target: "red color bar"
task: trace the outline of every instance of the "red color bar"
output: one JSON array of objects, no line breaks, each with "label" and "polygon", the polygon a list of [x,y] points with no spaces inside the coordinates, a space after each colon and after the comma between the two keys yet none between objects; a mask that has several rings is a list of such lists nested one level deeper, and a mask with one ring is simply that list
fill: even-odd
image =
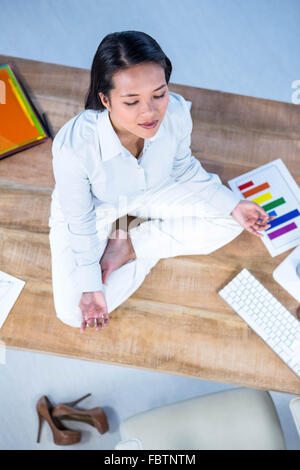
[{"label": "red color bar", "polygon": [[255,184],[251,181],[248,182],[243,184],[237,187],[241,190],[242,192],[242,190],[254,185]]},{"label": "red color bar", "polygon": [[270,186],[267,182],[265,183],[264,183],[243,193],[243,196],[246,198],[261,191],[270,187]]}]

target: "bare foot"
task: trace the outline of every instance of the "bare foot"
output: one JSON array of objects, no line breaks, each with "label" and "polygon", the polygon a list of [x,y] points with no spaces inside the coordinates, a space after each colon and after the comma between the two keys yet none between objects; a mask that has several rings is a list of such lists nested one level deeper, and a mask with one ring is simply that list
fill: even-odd
[{"label": "bare foot", "polygon": [[102,273],[102,282],[105,283],[112,272],[122,266],[127,262],[132,259],[136,259],[136,257],[130,237],[128,233],[121,229],[116,229],[112,234],[113,238],[109,238],[107,245],[103,254],[100,260],[100,264]]}]

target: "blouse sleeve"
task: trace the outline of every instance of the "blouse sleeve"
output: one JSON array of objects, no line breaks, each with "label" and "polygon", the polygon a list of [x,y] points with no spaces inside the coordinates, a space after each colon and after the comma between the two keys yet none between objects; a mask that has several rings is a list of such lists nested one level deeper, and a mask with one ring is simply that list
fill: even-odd
[{"label": "blouse sleeve", "polygon": [[76,265],[78,287],[81,292],[86,292],[103,290],[101,267],[99,263],[100,257],[100,243],[97,236],[96,225],[96,214],[88,176],[81,160],[70,146],[59,143],[54,138],[52,149],[53,158],[52,162],[54,175],[59,199],[63,214],[67,222],[67,226],[70,242]]},{"label": "blouse sleeve", "polygon": [[179,95],[182,108],[182,115],[180,131],[180,136],[174,160],[172,175],[176,181],[183,182],[194,192],[198,194],[200,199],[207,202],[216,209],[226,214],[230,214],[242,198],[237,195],[222,183],[220,177],[216,174],[207,172],[202,166],[198,159],[192,155],[191,148],[191,136],[193,124],[188,104],[184,98]]}]

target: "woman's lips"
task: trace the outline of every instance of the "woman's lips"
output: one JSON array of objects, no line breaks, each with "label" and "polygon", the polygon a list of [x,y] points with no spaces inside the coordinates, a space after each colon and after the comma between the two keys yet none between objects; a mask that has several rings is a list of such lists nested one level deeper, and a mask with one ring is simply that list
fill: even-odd
[{"label": "woman's lips", "polygon": [[151,129],[155,127],[156,127],[156,126],[158,122],[158,120],[157,120],[152,123],[146,125],[144,124],[138,124],[142,127],[146,129]]}]

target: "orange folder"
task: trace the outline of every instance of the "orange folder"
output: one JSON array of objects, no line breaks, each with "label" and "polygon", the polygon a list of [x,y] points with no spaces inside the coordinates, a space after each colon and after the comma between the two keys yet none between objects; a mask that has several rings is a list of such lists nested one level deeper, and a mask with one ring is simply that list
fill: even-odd
[{"label": "orange folder", "polygon": [[30,147],[41,143],[49,139],[47,132],[34,106],[16,74],[11,63],[0,66],[0,159]]}]

